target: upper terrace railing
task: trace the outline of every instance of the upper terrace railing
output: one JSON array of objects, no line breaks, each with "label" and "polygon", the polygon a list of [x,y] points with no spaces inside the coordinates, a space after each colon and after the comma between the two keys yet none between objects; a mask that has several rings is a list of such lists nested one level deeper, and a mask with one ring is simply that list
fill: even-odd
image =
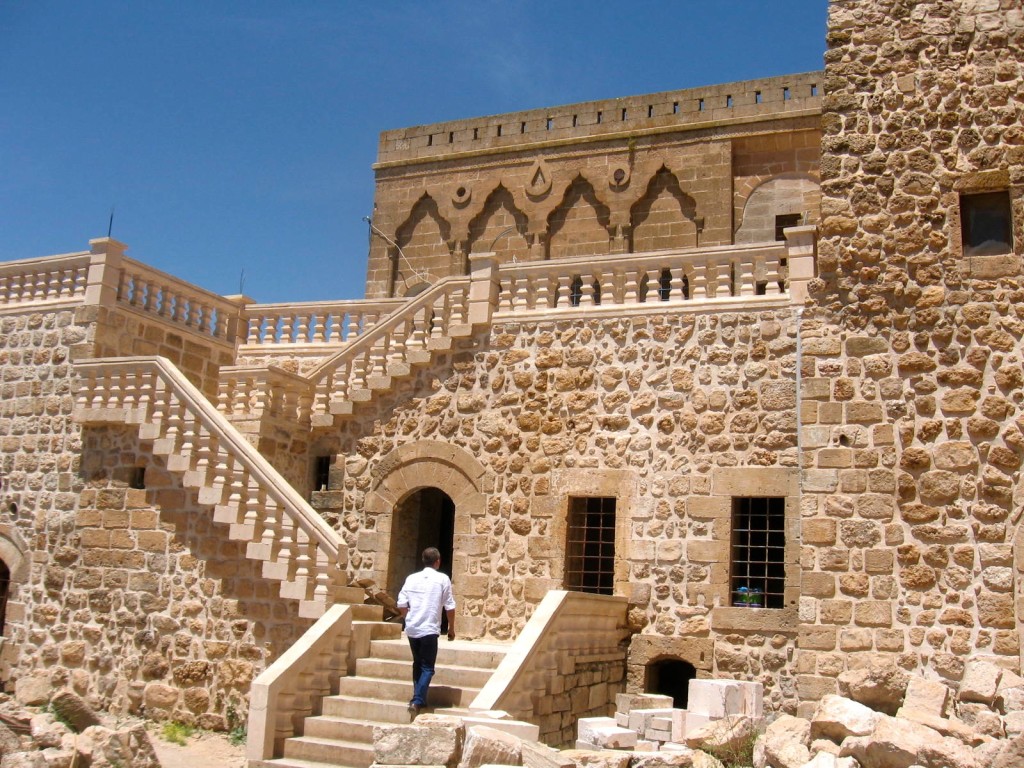
[{"label": "upper terrace railing", "polygon": [[386,317],[406,302],[401,299],[386,300],[364,300],[261,304],[248,304],[244,310],[247,326],[244,344],[261,347],[287,347],[339,345],[353,340],[370,328],[382,317]]},{"label": "upper terrace railing", "polygon": [[502,265],[497,272],[500,285],[497,313],[581,311],[599,307],[612,308],[619,313],[623,307],[659,309],[665,304],[746,301],[755,296],[784,296],[787,271],[782,265],[787,255],[786,242],[755,245],[730,245],[693,250],[667,251]]},{"label": "upper terrace railing", "polygon": [[84,252],[49,257],[8,262],[0,265],[0,306],[28,303],[50,302],[79,302],[85,297],[91,256]]},{"label": "upper terrace railing", "polygon": [[233,342],[239,308],[236,303],[217,294],[205,290],[130,258],[122,257],[117,286],[117,303],[144,313],[154,315],[168,322],[186,327],[198,333],[228,342]]}]

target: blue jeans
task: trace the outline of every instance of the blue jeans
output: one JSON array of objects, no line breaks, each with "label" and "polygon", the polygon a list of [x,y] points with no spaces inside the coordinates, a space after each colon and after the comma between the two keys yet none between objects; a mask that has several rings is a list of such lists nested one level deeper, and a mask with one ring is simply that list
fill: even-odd
[{"label": "blue jeans", "polygon": [[411,703],[422,707],[427,705],[427,693],[434,671],[438,649],[438,635],[430,635],[419,638],[408,638],[413,658],[412,678],[414,689]]}]

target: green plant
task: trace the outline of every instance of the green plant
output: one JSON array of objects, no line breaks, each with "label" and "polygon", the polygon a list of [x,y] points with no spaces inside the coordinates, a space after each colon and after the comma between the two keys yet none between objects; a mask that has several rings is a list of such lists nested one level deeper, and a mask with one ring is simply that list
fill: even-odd
[{"label": "green plant", "polygon": [[228,728],[228,739],[231,744],[237,746],[244,744],[247,739],[247,731],[245,722],[240,716],[234,701],[230,701],[227,705],[226,710],[226,717]]},{"label": "green plant", "polygon": [[754,746],[759,735],[756,731],[749,734],[746,738],[725,746],[717,748],[702,748],[720,761],[724,768],[748,768],[753,765]]},{"label": "green plant", "polygon": [[238,725],[229,731],[228,735],[228,739],[231,744],[235,746],[239,746],[245,744],[247,740],[247,729],[242,725]]},{"label": "green plant", "polygon": [[191,726],[177,721],[163,723],[160,734],[162,738],[166,741],[183,746],[187,744],[188,739],[195,733],[195,729]]}]

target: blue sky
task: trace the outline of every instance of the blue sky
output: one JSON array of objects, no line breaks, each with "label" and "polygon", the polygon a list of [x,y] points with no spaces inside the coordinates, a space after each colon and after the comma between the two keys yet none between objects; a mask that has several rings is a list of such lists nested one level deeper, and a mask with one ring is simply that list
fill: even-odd
[{"label": "blue sky", "polygon": [[821,69],[827,0],[590,0],[523,0],[519,2],[260,2],[129,0],[0,0],[0,260],[84,250],[90,238],[104,236],[114,206],[113,236],[129,245],[128,255],[219,293],[237,293],[244,270],[244,292],[262,302],[360,298],[364,283],[368,233],[362,218],[372,210],[374,161],[379,131],[433,122]]}]

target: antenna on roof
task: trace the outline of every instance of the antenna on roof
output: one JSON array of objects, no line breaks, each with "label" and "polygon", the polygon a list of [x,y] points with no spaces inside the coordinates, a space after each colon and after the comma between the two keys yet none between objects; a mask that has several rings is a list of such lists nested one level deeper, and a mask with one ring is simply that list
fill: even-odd
[{"label": "antenna on roof", "polygon": [[239,288],[238,292],[240,295],[244,295],[245,269],[243,268],[240,273],[239,284]]},{"label": "antenna on roof", "polygon": [[108,227],[107,238],[111,237],[112,230],[112,226],[114,215],[114,206],[112,205],[110,214],[109,218]]}]

